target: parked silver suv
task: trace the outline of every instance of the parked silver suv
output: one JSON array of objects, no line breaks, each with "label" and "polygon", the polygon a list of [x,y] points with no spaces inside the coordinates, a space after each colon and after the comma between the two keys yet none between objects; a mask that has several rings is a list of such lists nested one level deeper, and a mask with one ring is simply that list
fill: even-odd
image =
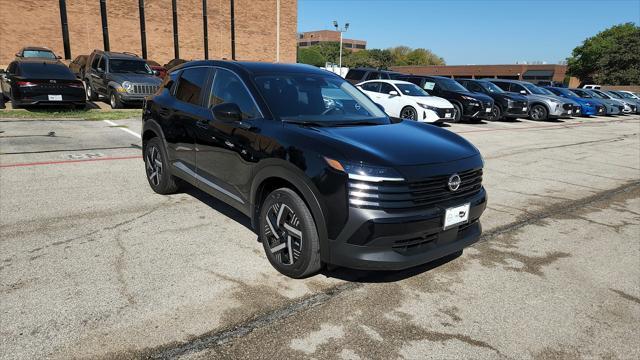
[{"label": "parked silver suv", "polygon": [[529,117],[534,120],[544,120],[558,118],[566,118],[572,115],[577,104],[562,98],[555,96],[548,95],[536,86],[530,83],[524,81],[488,78],[487,80],[495,84],[505,91],[525,95],[529,101]]}]

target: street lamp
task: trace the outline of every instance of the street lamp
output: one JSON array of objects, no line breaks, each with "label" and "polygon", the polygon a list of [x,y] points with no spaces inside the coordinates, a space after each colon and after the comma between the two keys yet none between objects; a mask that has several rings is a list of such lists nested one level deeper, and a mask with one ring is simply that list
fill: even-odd
[{"label": "street lamp", "polygon": [[341,63],[342,65],[342,49],[343,37],[343,33],[347,31],[349,27],[349,23],[345,23],[345,24],[344,28],[340,29],[339,26],[338,22],[334,20],[333,23],[334,28],[341,33],[340,34],[339,63],[339,67],[341,73],[342,72],[341,67],[342,69]]}]

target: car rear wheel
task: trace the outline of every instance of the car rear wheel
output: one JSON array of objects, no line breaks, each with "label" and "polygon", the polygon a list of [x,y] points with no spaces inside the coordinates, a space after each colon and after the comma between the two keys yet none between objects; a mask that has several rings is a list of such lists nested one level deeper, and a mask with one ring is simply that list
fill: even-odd
[{"label": "car rear wheel", "polygon": [[406,106],[401,110],[400,114],[400,118],[413,120],[416,121],[418,117],[416,109],[411,106]]},{"label": "car rear wheel", "polygon": [[91,81],[85,80],[86,85],[86,89],[87,97],[90,101],[97,101],[98,99],[98,95],[93,89],[90,82]]},{"label": "car rear wheel", "polygon": [[164,149],[162,142],[159,138],[155,137],[148,141],[144,148],[144,158],[146,173],[149,184],[154,191],[159,194],[170,194],[175,193],[178,189],[178,185],[175,177],[171,174],[169,169],[168,158]]},{"label": "car rear wheel", "polygon": [[109,96],[111,108],[114,109],[119,109],[123,108],[123,104],[119,96],[115,91],[111,91]]},{"label": "car rear wheel", "polygon": [[280,188],[269,194],[261,206],[259,226],[259,235],[267,257],[272,266],[281,273],[292,278],[302,278],[317,272],[321,269],[319,238],[315,222],[308,207],[299,195],[294,191],[288,188]]},{"label": "car rear wheel", "polygon": [[547,120],[548,116],[548,112],[546,108],[542,105],[538,104],[531,106],[530,115],[531,119],[539,121],[546,120]]},{"label": "car rear wheel", "polygon": [[497,121],[501,119],[502,117],[502,115],[500,107],[496,105],[494,105],[492,109],[492,111],[489,117],[489,120],[493,121]]},{"label": "car rear wheel", "polygon": [[454,113],[453,117],[451,121],[456,123],[461,121],[462,117],[462,111],[461,107],[457,104],[453,104],[454,108]]}]

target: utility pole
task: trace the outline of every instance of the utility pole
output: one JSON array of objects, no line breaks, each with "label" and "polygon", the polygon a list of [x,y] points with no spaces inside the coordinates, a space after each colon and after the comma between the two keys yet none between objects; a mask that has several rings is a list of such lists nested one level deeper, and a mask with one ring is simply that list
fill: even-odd
[{"label": "utility pole", "polygon": [[337,32],[338,30],[340,34],[339,63],[339,67],[340,75],[342,75],[342,55],[343,37],[343,33],[347,31],[349,27],[349,23],[345,24],[344,28],[339,28],[339,26],[338,22],[334,20],[333,23],[334,26]]}]

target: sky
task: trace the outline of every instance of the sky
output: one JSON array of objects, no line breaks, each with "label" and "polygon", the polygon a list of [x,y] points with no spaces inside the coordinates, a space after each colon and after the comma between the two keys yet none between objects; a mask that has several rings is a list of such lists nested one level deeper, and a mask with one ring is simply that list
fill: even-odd
[{"label": "sky", "polygon": [[347,22],[351,25],[343,37],[366,40],[368,48],[386,48],[401,45],[426,48],[444,58],[448,65],[479,64],[511,64],[524,61],[545,61],[553,64],[566,59],[574,48],[587,38],[613,25],[628,22],[640,23],[640,0],[437,0],[298,0],[298,32],[333,29],[332,21],[337,20],[341,26]]}]

